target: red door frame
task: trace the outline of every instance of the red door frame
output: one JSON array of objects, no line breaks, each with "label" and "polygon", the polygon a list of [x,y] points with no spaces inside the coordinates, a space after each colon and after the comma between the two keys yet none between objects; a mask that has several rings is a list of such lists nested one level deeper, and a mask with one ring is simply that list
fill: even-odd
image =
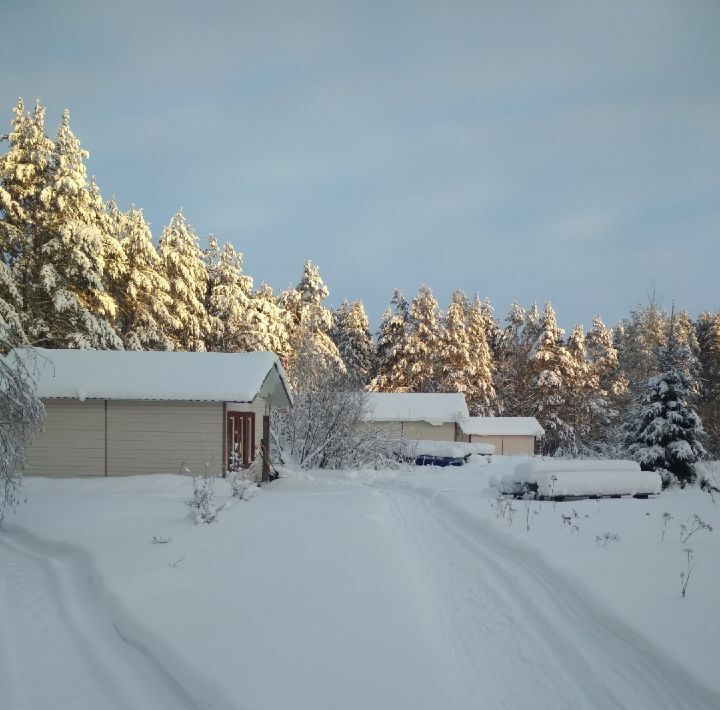
[{"label": "red door frame", "polygon": [[232,427],[233,423],[236,428],[242,427],[243,436],[242,441],[243,448],[241,468],[247,467],[251,464],[255,457],[255,412],[230,411],[226,411],[225,428],[225,469],[229,471],[230,465],[230,458],[232,443]]}]

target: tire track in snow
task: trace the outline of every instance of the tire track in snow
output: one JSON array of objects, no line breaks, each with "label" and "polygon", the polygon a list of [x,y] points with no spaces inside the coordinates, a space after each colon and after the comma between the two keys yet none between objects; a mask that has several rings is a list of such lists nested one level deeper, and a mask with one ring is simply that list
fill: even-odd
[{"label": "tire track in snow", "polygon": [[2,573],[2,592],[0,618],[3,622],[0,646],[0,684],[9,690],[13,710],[36,710],[43,707],[64,707],[111,710],[199,710],[206,707],[227,710],[233,707],[189,668],[174,674],[168,668],[179,664],[168,660],[170,653],[167,649],[153,651],[141,638],[148,636],[117,604],[104,587],[89,555],[81,548],[40,538],[18,527],[9,526],[0,537],[0,569]]},{"label": "tire track in snow", "polygon": [[[432,547],[432,537],[444,536],[446,549],[449,539],[480,572],[474,576],[468,565],[458,574],[449,573],[452,588],[445,589],[449,602],[460,593],[458,586],[468,586],[468,578],[483,589],[476,599],[479,615],[485,614],[493,603],[492,588],[498,590],[511,608],[510,612],[529,621],[528,634],[542,639],[550,657],[530,659],[530,666],[517,668],[517,683],[538,682],[537,674],[551,664],[565,672],[569,684],[574,685],[585,707],[605,710],[609,708],[668,710],[715,710],[720,707],[720,694],[708,688],[609,612],[589,600],[520,544],[493,530],[490,524],[474,517],[451,503],[442,493],[432,493],[409,486],[375,481],[371,485],[385,492],[394,502],[401,527],[408,529],[408,521],[416,521],[409,534],[418,536],[423,554]],[[449,628],[449,634],[470,637],[470,641],[461,639],[460,646],[473,655],[471,628]],[[435,558],[435,575],[445,577],[452,560]],[[467,618],[468,626],[486,624],[487,618]],[[542,701],[539,696],[532,707],[539,708]],[[454,622],[445,614],[447,624]]]}]

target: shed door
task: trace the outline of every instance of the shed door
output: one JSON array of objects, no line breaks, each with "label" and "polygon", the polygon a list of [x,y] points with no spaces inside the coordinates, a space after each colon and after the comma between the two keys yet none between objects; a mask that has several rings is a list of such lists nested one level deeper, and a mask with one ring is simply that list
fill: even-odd
[{"label": "shed door", "polygon": [[230,472],[250,465],[254,458],[255,416],[253,412],[228,412],[226,424],[227,446],[227,465]]}]

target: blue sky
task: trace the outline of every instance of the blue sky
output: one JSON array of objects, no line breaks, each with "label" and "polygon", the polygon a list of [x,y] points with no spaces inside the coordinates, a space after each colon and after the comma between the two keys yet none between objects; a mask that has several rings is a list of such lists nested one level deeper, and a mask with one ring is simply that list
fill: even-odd
[{"label": "blue sky", "polygon": [[720,308],[720,5],[716,0],[610,0],[579,2],[271,2],[106,2],[2,0],[3,41],[0,45],[0,123],[8,126],[17,96],[44,101],[52,133],[64,107],[70,107],[73,128],[91,154],[89,165],[106,197],[115,195],[121,207],[142,206],[156,236],[180,206],[203,239],[211,232],[244,252],[246,272],[280,290],[297,281],[306,258],[319,265],[334,304],[362,297],[375,324],[396,287],[410,296],[426,282],[444,306],[455,287],[490,298],[502,319],[512,302],[552,301],[565,328],[599,314],[614,324],[654,286],[661,301],[694,311]]}]

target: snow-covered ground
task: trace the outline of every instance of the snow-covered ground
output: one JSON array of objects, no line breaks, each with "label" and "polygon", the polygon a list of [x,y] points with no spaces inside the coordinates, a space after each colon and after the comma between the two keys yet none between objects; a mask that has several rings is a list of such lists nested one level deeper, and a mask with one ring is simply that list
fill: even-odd
[{"label": "snow-covered ground", "polygon": [[[670,492],[649,500],[631,499],[553,503],[498,502],[490,483],[516,462],[495,458],[488,465],[479,457],[475,466],[407,471],[297,474],[264,487],[253,499],[225,508],[214,525],[195,525],[186,513],[192,482],[178,475],[86,480],[26,480],[27,503],[9,520],[0,540],[0,705],[10,709],[151,708],[365,709],[576,708],[720,708],[720,679],[715,672],[719,655],[720,509],[700,490]],[[696,563],[684,600],[680,594],[686,547],[693,547]],[[694,514],[714,527],[681,542],[680,524],[691,525]],[[661,543],[665,511],[672,515]],[[154,545],[153,536],[171,541]]]}]

